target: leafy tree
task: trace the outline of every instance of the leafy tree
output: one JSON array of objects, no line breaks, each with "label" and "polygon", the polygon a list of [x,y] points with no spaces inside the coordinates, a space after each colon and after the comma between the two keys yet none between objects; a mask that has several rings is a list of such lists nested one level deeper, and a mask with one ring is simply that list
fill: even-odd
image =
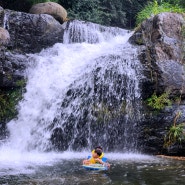
[{"label": "leafy tree", "polygon": [[69,18],[73,18],[78,19],[90,21],[106,25],[122,27],[133,27],[135,23],[136,15],[143,7],[149,0],[80,0],[82,1],[76,0],[59,0],[59,3],[67,9]]},{"label": "leafy tree", "polygon": [[99,23],[101,24],[102,23],[101,14],[101,10],[99,8],[99,0],[87,0],[79,1],[75,0],[70,4],[70,8],[68,10],[68,16],[71,18],[79,19],[84,20],[86,20]]}]

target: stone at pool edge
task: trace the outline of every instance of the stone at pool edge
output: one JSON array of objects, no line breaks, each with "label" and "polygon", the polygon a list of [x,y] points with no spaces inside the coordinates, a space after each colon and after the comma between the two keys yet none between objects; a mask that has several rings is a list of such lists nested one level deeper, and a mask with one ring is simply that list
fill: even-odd
[{"label": "stone at pool edge", "polygon": [[0,28],[0,46],[6,46],[10,41],[10,36],[9,32],[5,29],[1,27]]},{"label": "stone at pool edge", "polygon": [[48,14],[52,16],[62,24],[67,18],[67,12],[62,6],[57,3],[51,2],[47,2],[45,3],[39,3],[32,6],[29,12],[33,14]]},{"label": "stone at pool edge", "polygon": [[185,161],[185,157],[183,156],[175,156],[161,155],[156,155],[156,157],[164,158],[168,159],[172,159],[176,160]]}]

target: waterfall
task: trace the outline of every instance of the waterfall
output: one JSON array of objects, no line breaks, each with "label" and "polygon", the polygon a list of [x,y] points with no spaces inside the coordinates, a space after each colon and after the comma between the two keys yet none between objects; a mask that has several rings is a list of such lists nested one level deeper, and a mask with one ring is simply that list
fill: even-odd
[{"label": "waterfall", "polygon": [[29,60],[29,66],[26,72],[28,80],[23,100],[19,103],[18,108],[19,112],[17,118],[8,123],[8,127],[10,134],[8,145],[12,148],[24,151],[36,150],[40,151],[57,150],[78,150],[90,148],[96,145],[102,145],[105,150],[112,151],[133,151],[137,149],[137,125],[140,119],[140,96],[139,81],[142,77],[141,72],[142,70],[141,65],[137,57],[137,49],[128,43],[128,40],[131,35],[128,31],[116,28],[107,28],[96,24],[77,21],[71,21],[67,27],[64,36],[64,43],[55,44],[52,48],[46,49],[40,53],[30,55]]},{"label": "waterfall", "polygon": [[64,43],[68,44],[71,43],[80,43],[85,42],[90,43],[92,44],[110,40],[113,36],[123,35],[129,32],[127,31],[129,30],[125,30],[118,28],[114,28],[102,26],[94,23],[82,21],[75,20],[71,22],[68,22],[67,25],[67,30],[64,34]]}]

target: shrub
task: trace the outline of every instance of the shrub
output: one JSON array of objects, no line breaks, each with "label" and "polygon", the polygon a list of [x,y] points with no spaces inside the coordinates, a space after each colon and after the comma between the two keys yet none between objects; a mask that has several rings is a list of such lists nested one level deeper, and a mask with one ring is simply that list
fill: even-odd
[{"label": "shrub", "polygon": [[16,107],[18,103],[22,98],[22,88],[16,88],[18,89],[14,89],[9,91],[0,91],[0,122],[5,122],[10,120],[14,118],[17,114],[17,107]]},{"label": "shrub", "polygon": [[155,92],[151,97],[147,99],[147,105],[157,110],[161,110],[165,108],[166,106],[170,106],[172,103],[170,99],[169,98],[169,93],[165,92],[167,93],[164,93],[159,96],[155,95],[157,94]]},{"label": "shrub", "polygon": [[160,4],[155,0],[154,2],[149,2],[144,8],[144,9],[139,12],[136,17],[136,24],[138,25],[145,20],[151,17],[152,16],[156,15],[163,12],[168,12],[179,13],[183,13],[185,10],[183,8],[179,7],[179,5],[177,4],[173,5],[169,3],[165,2],[164,2]]},{"label": "shrub", "polygon": [[181,144],[181,141],[185,139],[184,130],[184,125],[183,123],[181,124],[171,126],[166,136],[165,137],[164,147],[166,147],[166,148],[171,146],[172,145],[176,143]]},{"label": "shrub", "polygon": [[181,144],[182,141],[185,140],[185,135],[184,131],[185,123],[177,124],[177,121],[181,115],[181,112],[178,111],[175,116],[173,123],[173,124],[169,129],[167,133],[164,138],[164,148],[167,148],[171,146],[176,143]]}]

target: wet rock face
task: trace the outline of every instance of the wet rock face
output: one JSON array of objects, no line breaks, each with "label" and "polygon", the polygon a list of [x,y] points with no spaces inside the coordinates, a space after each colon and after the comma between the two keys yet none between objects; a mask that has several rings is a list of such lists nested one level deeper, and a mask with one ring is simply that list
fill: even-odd
[{"label": "wet rock face", "polygon": [[43,14],[39,15],[33,14],[29,14],[21,12],[16,12],[8,10],[4,10],[4,11],[5,12],[0,15],[4,17],[2,18],[1,16],[1,21],[3,18],[3,25],[6,30],[8,30],[11,39],[8,45],[8,48],[15,51],[25,53],[32,53],[39,52],[44,48],[46,48],[52,46],[56,43],[58,42],[62,42],[63,38],[63,32],[64,30],[61,24],[52,17],[49,15]]},{"label": "wet rock face", "polygon": [[153,111],[149,110],[145,111],[145,119],[139,124],[138,125],[138,130],[140,130],[139,136],[140,134],[140,136],[138,141],[142,152],[154,155],[160,154],[175,155],[180,156],[180,155],[184,156],[185,147],[185,143],[183,140],[181,143],[177,142],[173,144],[173,145],[169,147],[165,147],[165,135],[166,137],[169,130],[169,129],[174,123],[174,119],[177,113],[177,112],[181,112],[181,116],[177,120],[177,124],[182,123],[184,122],[185,118],[185,102],[183,101],[180,106],[176,104],[170,107],[166,107],[164,110],[160,111]]},{"label": "wet rock face", "polygon": [[30,13],[35,14],[47,14],[52,16],[61,23],[62,23],[66,20],[67,16],[67,11],[60,5],[56,3],[52,2],[47,2],[45,3],[41,3],[33,5],[30,10]]},{"label": "wet rock face", "polygon": [[145,44],[153,50],[152,54],[154,55],[156,61],[174,60],[178,62],[181,62],[182,58],[181,45],[182,47],[182,26],[184,22],[183,16],[179,14],[169,13],[162,13],[144,22],[143,23],[141,27],[144,38]]},{"label": "wet rock face", "polygon": [[1,51],[0,52],[0,89],[6,89],[17,88],[18,86],[18,81],[24,80],[25,76],[25,71],[27,64],[27,57],[23,55],[15,55],[9,52]]},{"label": "wet rock face", "polygon": [[[142,62],[145,69],[144,72],[147,78],[148,83],[154,88],[156,92],[161,93],[165,91],[170,90],[173,96],[181,94],[185,95],[185,89],[181,89],[184,82],[184,78],[183,57],[183,39],[184,41],[183,34],[183,25],[185,22],[182,15],[178,14],[170,13],[162,13],[155,16],[143,22],[140,27],[136,32],[130,39],[130,43],[140,46],[140,58]],[[147,95],[143,94],[144,97],[147,97]]]},{"label": "wet rock face", "polygon": [[183,142],[181,146],[177,143],[173,146],[167,149],[164,148],[164,138],[168,131],[169,127],[173,125],[174,119],[177,111],[181,111],[181,117],[177,120],[177,124],[184,122],[184,110],[185,84],[184,57],[184,52],[183,47],[185,39],[183,35],[185,22],[183,16],[179,14],[169,13],[162,13],[143,22],[138,30],[134,34],[130,39],[130,42],[139,48],[139,56],[141,63],[142,61],[144,71],[143,72],[146,78],[141,82],[142,96],[144,100],[145,100],[151,96],[155,91],[158,95],[166,92],[170,92],[170,98],[173,100],[181,97],[180,105],[176,105],[175,101],[169,109],[168,107],[161,111],[157,111],[149,108],[145,106],[142,107],[143,114],[145,114],[144,119],[140,124],[140,137],[139,142],[143,147],[143,152],[147,153],[156,154],[163,153],[171,155],[182,155],[185,147]]},{"label": "wet rock face", "polygon": [[0,8],[0,67],[0,88],[9,88],[16,87],[16,82],[24,78],[24,71],[26,67],[28,60],[26,55],[17,55],[18,52],[19,54],[40,52],[44,48],[50,47],[51,46],[58,42],[62,42],[64,29],[62,25],[52,17],[49,15],[44,14],[40,15],[29,14],[21,12],[17,12],[9,10],[4,10],[1,6]]}]

